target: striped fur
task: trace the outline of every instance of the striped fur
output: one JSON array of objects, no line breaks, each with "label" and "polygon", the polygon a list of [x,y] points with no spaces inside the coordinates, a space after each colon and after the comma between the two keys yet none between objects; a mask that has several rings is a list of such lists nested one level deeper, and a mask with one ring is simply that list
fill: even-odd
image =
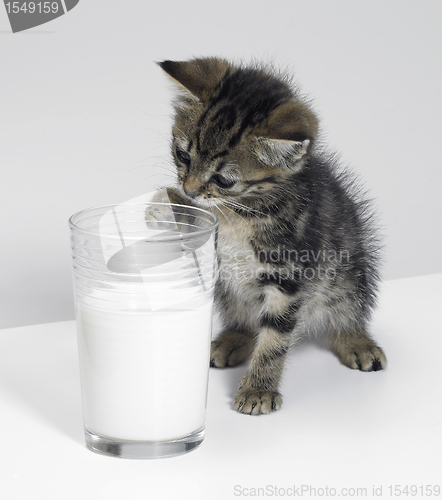
[{"label": "striped fur", "polygon": [[334,160],[319,153],[316,144],[318,124],[316,116],[287,78],[260,67],[237,66],[221,59],[207,58],[181,62],[164,61],[160,65],[177,85],[176,114],[173,129],[172,152],[178,172],[178,188],[167,188],[172,201],[199,206],[213,211],[220,218],[219,243],[220,275],[216,290],[216,299],[224,320],[224,330],[212,344],[211,363],[214,367],[234,366],[250,358],[250,363],[235,400],[234,408],[243,413],[260,414],[278,410],[282,403],[279,386],[287,353],[296,340],[305,334],[324,335],[333,351],[344,365],[366,371],[376,371],[386,366],[386,357],[367,332],[369,317],[375,304],[378,283],[379,241],[373,225],[371,207],[360,195],[351,176],[339,171]]}]

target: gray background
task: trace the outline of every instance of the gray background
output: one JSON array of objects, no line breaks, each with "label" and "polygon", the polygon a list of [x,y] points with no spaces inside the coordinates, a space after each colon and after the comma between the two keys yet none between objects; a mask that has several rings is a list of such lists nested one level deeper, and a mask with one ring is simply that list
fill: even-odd
[{"label": "gray background", "polygon": [[172,91],[166,78],[153,61],[213,55],[236,59],[271,61],[295,74],[302,88],[312,99],[321,118],[325,140],[359,176],[376,201],[386,239],[384,277],[390,279],[442,272],[440,219],[442,178],[439,151],[442,134],[441,84],[442,4],[436,1],[286,1],[236,0],[216,4],[199,0],[154,2],[105,0],[82,1],[68,14],[27,32],[12,34],[4,7],[0,5],[0,185],[1,269],[0,292],[0,328],[73,319],[68,218],[74,212],[92,206],[126,201],[153,189],[173,175],[168,154]]}]

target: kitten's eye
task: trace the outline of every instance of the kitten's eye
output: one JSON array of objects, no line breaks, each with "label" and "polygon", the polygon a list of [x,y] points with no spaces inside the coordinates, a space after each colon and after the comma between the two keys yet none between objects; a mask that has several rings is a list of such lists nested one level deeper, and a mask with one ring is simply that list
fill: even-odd
[{"label": "kitten's eye", "polygon": [[179,161],[183,163],[184,165],[189,166],[191,162],[191,160],[190,155],[186,152],[182,150],[177,147],[176,150],[176,155]]},{"label": "kitten's eye", "polygon": [[215,174],[211,177],[210,181],[214,183],[218,186],[224,189],[228,189],[232,187],[236,182],[235,181],[226,179],[226,178],[219,174]]}]

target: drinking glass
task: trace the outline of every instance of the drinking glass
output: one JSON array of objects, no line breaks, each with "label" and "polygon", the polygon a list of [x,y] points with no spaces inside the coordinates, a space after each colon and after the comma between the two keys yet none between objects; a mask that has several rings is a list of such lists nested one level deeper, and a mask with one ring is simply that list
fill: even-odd
[{"label": "drinking glass", "polygon": [[168,203],[142,202],[93,208],[79,212],[70,218],[73,278],[85,435],[87,447],[96,452],[126,458],[152,458],[179,455],[198,447],[204,440],[214,287],[217,275],[216,249],[218,220],[213,213],[199,208]]}]

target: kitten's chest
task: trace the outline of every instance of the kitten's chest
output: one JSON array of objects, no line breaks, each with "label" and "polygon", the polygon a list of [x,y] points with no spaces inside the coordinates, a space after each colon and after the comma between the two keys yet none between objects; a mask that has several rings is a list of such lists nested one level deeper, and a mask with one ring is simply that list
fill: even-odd
[{"label": "kitten's chest", "polygon": [[230,292],[242,297],[246,294],[250,296],[258,294],[259,290],[257,277],[261,266],[257,259],[250,242],[253,237],[253,229],[244,224],[237,226],[221,223],[219,229],[218,248],[218,252],[220,263],[220,280],[222,280],[224,285]]}]

